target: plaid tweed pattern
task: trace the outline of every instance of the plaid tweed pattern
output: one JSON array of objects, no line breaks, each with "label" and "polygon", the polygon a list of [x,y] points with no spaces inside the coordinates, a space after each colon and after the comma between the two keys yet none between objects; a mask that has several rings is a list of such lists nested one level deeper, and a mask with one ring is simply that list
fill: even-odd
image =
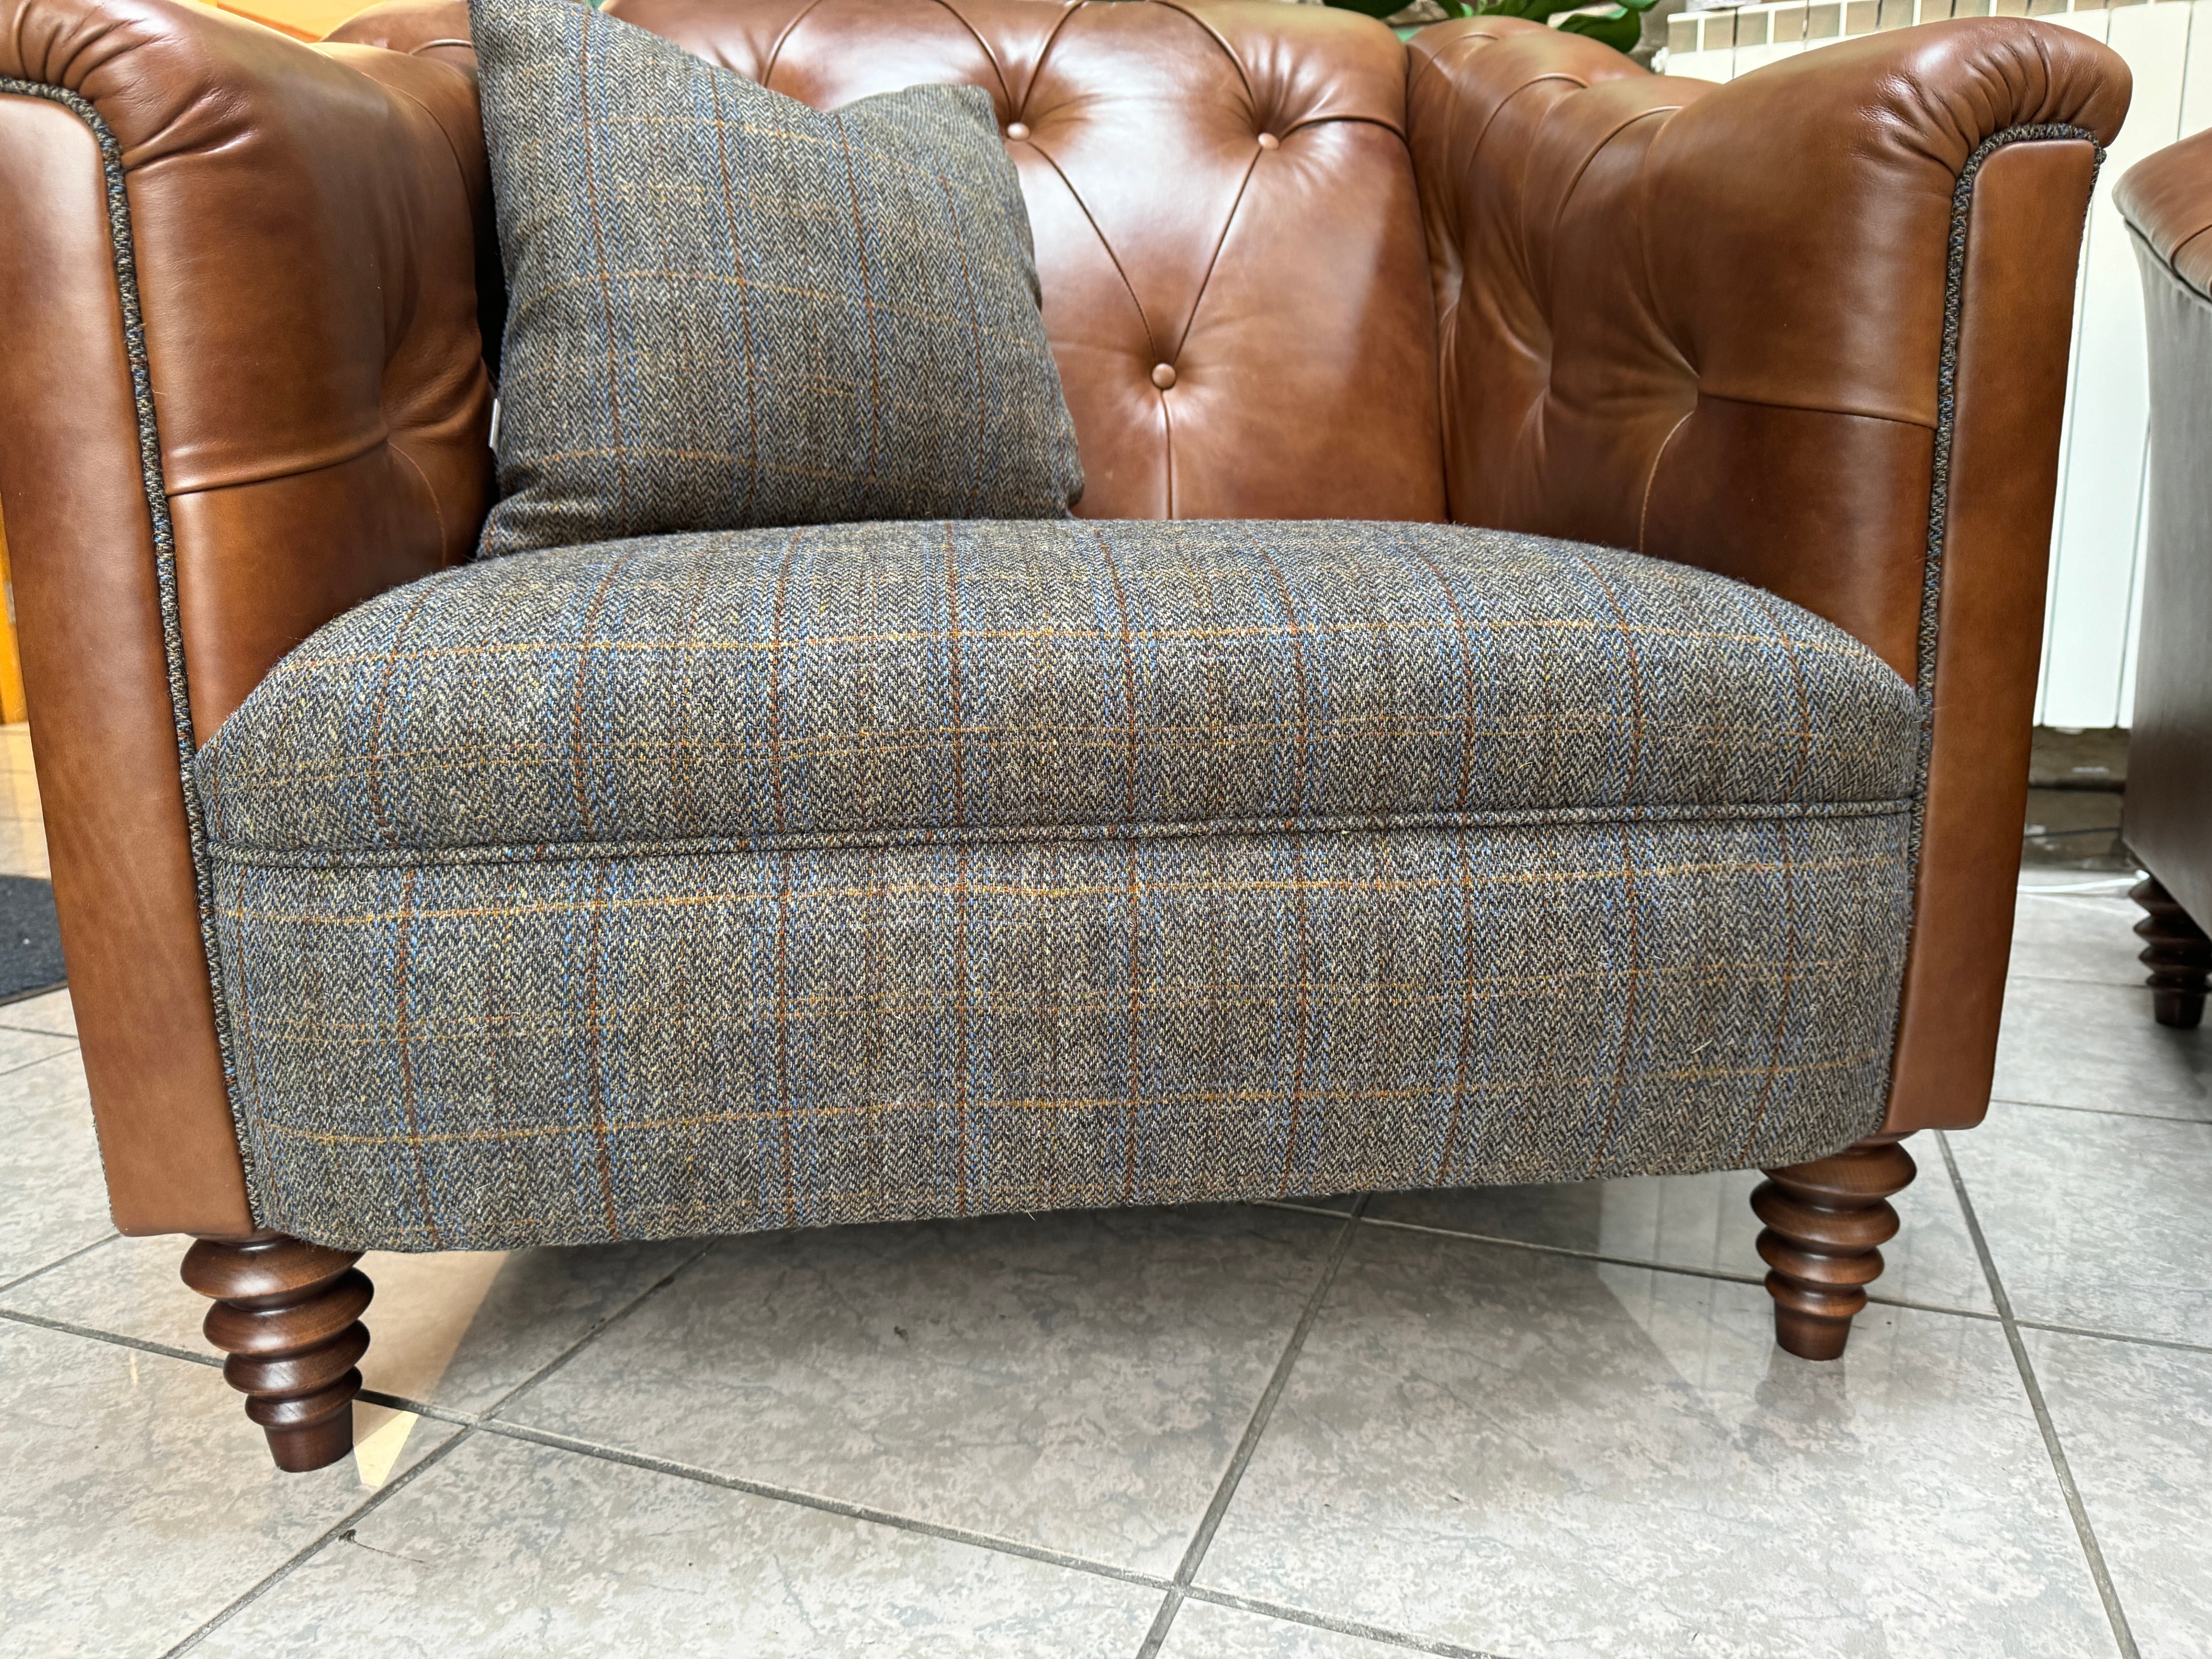
[{"label": "plaid tweed pattern", "polygon": [[1035,521],[845,526],[643,539],[479,562],[386,593],[326,626],[273,671],[200,759],[210,836],[217,853],[416,855],[421,850],[969,836],[1151,827],[1400,822],[1410,817],[1718,815],[1898,807],[1911,793],[1918,720],[1911,690],[1842,629],[1747,585],[1625,552],[1455,526],[1346,522]]},{"label": "plaid tweed pattern", "polygon": [[474,0],[472,25],[510,307],[502,358],[499,493],[481,548],[493,555],[653,532],[882,519],[1064,517],[1083,487],[1074,432],[1043,328],[1027,211],[986,92],[922,85],[821,113],[573,0]]},{"label": "plaid tweed pattern", "polygon": [[1449,526],[1035,522],[864,525],[648,538],[481,562],[394,591],[330,623],[283,663],[201,753],[221,965],[256,1217],[265,1225],[363,1249],[497,1248],[923,1216],[1698,1170],[1816,1157],[1879,1122],[1908,922],[1917,719],[1911,688],[1838,629],[1741,584],[1625,553]]}]

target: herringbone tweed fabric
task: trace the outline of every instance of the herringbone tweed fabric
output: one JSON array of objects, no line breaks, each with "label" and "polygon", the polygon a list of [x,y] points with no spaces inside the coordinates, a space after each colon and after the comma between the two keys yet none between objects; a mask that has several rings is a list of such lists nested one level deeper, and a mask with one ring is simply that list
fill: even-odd
[{"label": "herringbone tweed fabric", "polygon": [[502,360],[499,501],[483,532],[483,551],[497,554],[653,532],[881,519],[1064,517],[1083,487],[1074,433],[1043,328],[1027,211],[986,92],[922,85],[821,113],[573,0],[473,0],[472,26],[510,306]]},{"label": "herringbone tweed fabric", "polygon": [[1031,522],[872,525],[649,538],[478,563],[391,592],[327,625],[279,666],[199,755],[240,1107],[258,1219],[309,1237],[367,1248],[489,1248],[902,1217],[1693,1170],[1816,1157],[1879,1122],[1907,926],[1917,717],[1911,689],[1840,629],[1740,583],[1618,551],[1435,525]]}]

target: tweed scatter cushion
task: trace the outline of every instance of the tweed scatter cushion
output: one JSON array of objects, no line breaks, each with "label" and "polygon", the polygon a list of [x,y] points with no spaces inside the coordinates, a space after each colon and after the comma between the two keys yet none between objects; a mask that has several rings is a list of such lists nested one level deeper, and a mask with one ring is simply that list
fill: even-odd
[{"label": "tweed scatter cushion", "polygon": [[474,0],[472,25],[510,307],[502,358],[499,501],[484,528],[481,550],[494,555],[658,532],[900,519],[1064,517],[1083,487],[1073,431],[1043,327],[1027,214],[986,92],[923,85],[819,112],[573,0]]}]

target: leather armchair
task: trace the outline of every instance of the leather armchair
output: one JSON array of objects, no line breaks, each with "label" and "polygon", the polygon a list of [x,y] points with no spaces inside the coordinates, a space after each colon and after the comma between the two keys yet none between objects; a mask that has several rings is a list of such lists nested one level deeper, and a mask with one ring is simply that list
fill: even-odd
[{"label": "leather armchair", "polygon": [[[1986,1110],[2008,940],[2077,249],[2094,171],[2127,106],[2125,67],[2082,34],[2023,20],[1962,21],[1847,41],[1721,86],[1655,77],[1594,41],[1509,19],[1451,22],[1401,43],[1349,13],[1208,0],[1066,6],[1018,0],[611,0],[608,10],[816,106],[938,78],[986,86],[1020,152],[1054,337],[1088,472],[1087,516],[1445,520],[1607,544],[1738,577],[1839,624],[1918,690],[1928,716],[1911,924],[1884,1120],[1858,1146],[1779,1173],[1757,1200],[1786,1344],[1838,1353],[1913,1166],[1895,1143],[1922,1127],[1970,1127]],[[186,1269],[281,1459],[302,1467],[338,1455],[365,1292],[349,1250],[263,1231],[240,1159],[226,1016],[210,981],[210,905],[185,764],[288,651],[352,605],[468,556],[485,511],[500,278],[464,7],[428,0],[378,6],[313,48],[178,0],[0,0],[0,466],[57,896],[114,1216],[125,1232],[198,1235]],[[1309,137],[1300,164],[1251,184],[1254,136]]]},{"label": "leather armchair", "polygon": [[2132,231],[2142,279],[2150,343],[2151,442],[2148,542],[2123,829],[2124,842],[2148,873],[2133,891],[2147,915],[2137,925],[2158,1021],[2181,1029],[2202,1022],[2212,952],[2205,926],[2212,918],[2212,507],[2203,462],[2212,446],[2212,134],[2198,134],[2147,158],[2123,175],[2114,196]]}]

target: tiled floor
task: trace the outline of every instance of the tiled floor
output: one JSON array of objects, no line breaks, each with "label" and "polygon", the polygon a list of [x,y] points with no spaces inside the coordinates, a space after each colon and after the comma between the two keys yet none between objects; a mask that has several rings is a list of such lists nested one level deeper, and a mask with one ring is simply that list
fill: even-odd
[{"label": "tiled floor", "polygon": [[2118,883],[2039,871],[2024,893],[1998,1105],[1978,1132],[1921,1138],[1891,1265],[1843,1363],[1813,1366],[1775,1351],[1741,1175],[1370,1199],[1363,1206],[1201,1207],[765,1236],[677,1245],[368,1260],[378,1291],[356,1458],[307,1478],[276,1475],[196,1333],[200,1304],[176,1280],[177,1243],[109,1235],[65,994],[0,1010],[0,1655],[326,1656],[939,1654],[1378,1659],[1387,1655],[2185,1656],[2212,1645],[2212,1041],[2153,1024]]}]

